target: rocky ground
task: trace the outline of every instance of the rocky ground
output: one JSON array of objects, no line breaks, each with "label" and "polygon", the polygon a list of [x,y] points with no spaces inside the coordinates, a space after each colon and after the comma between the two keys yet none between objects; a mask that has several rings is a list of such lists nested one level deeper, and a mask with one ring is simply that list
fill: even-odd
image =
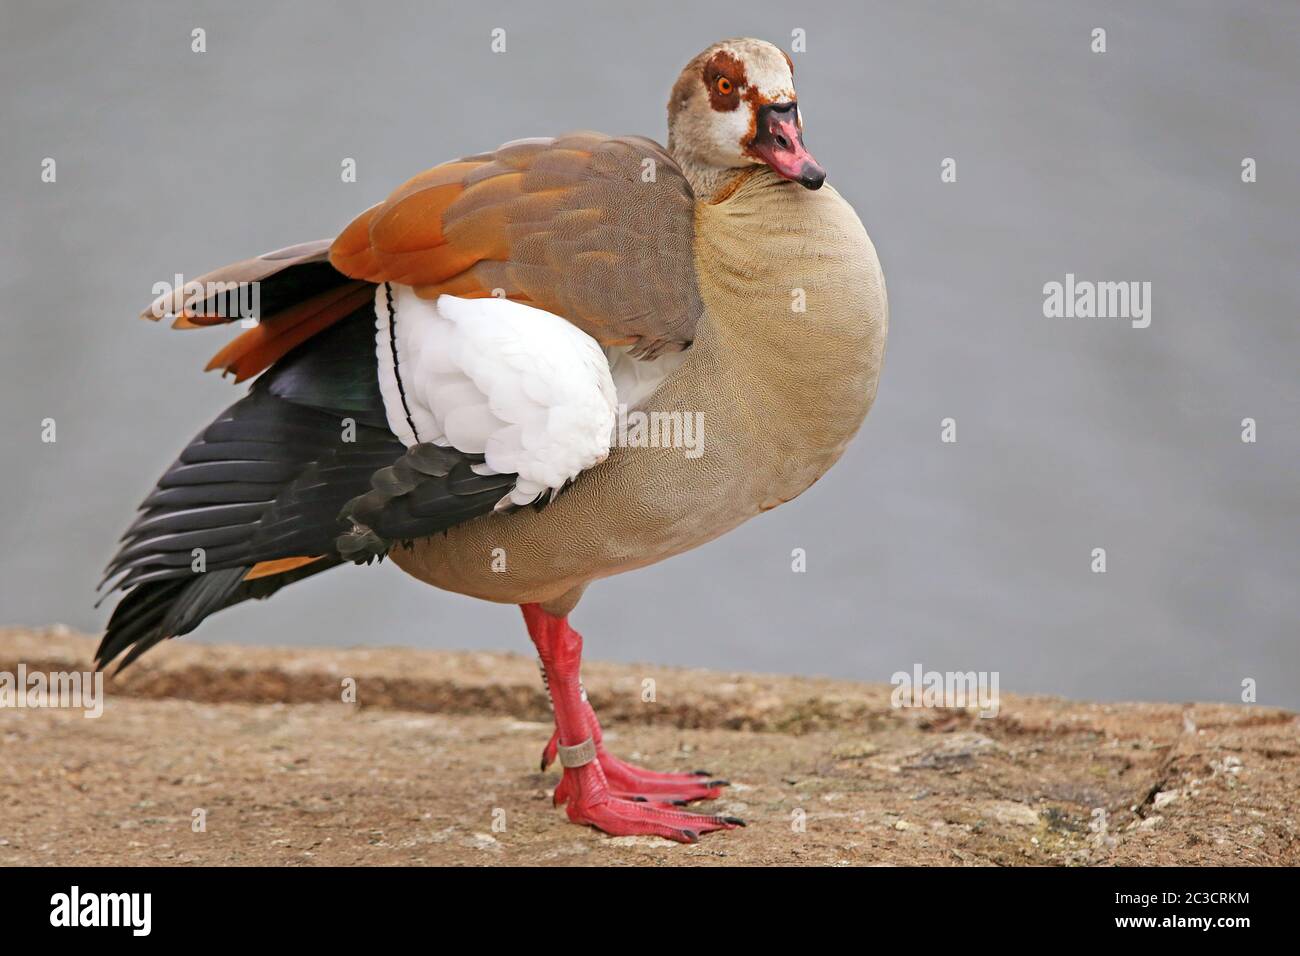
[{"label": "rocky ground", "polygon": [[[823,680],[589,663],[584,678],[615,753],[655,769],[707,769],[734,782],[716,807],[749,821],[746,829],[708,835],[692,847],[644,837],[613,838],[569,824],[549,798],[559,773],[538,771],[540,749],[550,733],[549,710],[533,661],[523,656],[404,650],[304,650],[209,647],[178,640],[151,653],[110,687],[102,718],[86,719],[79,710],[0,709],[0,864],[201,864],[1028,865],[1300,864],[1300,718],[1289,712],[1255,706],[1093,703],[1004,695],[999,716],[985,720],[972,711],[891,709],[890,687]],[[0,628],[0,672],[85,670],[94,641],[53,627],[42,631]]]}]

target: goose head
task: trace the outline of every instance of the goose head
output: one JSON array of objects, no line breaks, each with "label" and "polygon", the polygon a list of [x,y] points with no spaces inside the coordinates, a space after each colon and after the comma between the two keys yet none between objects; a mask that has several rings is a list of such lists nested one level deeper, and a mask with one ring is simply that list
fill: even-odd
[{"label": "goose head", "polygon": [[794,88],[792,61],[781,49],[765,41],[745,38],[718,42],[699,54],[685,67],[675,82],[668,106],[670,152],[686,174],[698,197],[715,199],[738,174],[753,166],[767,165],[779,176],[814,191],[824,183],[827,174],[803,145],[803,125]]}]

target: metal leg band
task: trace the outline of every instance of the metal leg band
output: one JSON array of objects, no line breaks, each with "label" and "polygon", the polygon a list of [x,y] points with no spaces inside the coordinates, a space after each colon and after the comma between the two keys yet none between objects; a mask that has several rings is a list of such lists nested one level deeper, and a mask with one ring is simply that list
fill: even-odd
[{"label": "metal leg band", "polygon": [[593,762],[596,758],[596,749],[593,737],[588,737],[584,742],[574,746],[557,745],[558,760],[563,768],[577,768]]}]

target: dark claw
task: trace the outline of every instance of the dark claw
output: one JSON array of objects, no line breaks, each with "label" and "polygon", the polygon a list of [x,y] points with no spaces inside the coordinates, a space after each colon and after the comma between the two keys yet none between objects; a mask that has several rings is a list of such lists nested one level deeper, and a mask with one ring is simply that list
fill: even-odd
[{"label": "dark claw", "polygon": [[723,816],[718,818],[723,822],[741,827],[745,827],[746,825],[745,821],[737,817],[731,816]]},{"label": "dark claw", "polygon": [[715,779],[707,781],[706,786],[711,788],[720,787],[726,787],[730,786],[730,781]]},{"label": "dark claw", "polygon": [[646,797],[637,795],[630,797],[631,802],[648,802]]},{"label": "dark claw", "polygon": [[679,806],[686,806],[690,803],[686,800],[679,799],[677,800],[671,800],[672,805]]},{"label": "dark claw", "polygon": [[712,776],[711,772],[706,770],[696,770],[692,771],[692,775],[699,776],[703,776],[707,777]]},{"label": "dark claw", "polygon": [[693,844],[697,843],[699,839],[699,834],[695,831],[688,829],[684,829],[682,832],[687,839],[688,843]]}]

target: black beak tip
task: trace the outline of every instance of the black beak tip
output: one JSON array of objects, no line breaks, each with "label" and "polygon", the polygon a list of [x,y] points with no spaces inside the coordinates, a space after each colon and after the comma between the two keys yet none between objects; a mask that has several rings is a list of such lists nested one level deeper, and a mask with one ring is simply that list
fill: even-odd
[{"label": "black beak tip", "polygon": [[802,171],[798,181],[802,186],[810,190],[817,190],[823,185],[826,179],[826,172],[818,167],[806,166]]}]

